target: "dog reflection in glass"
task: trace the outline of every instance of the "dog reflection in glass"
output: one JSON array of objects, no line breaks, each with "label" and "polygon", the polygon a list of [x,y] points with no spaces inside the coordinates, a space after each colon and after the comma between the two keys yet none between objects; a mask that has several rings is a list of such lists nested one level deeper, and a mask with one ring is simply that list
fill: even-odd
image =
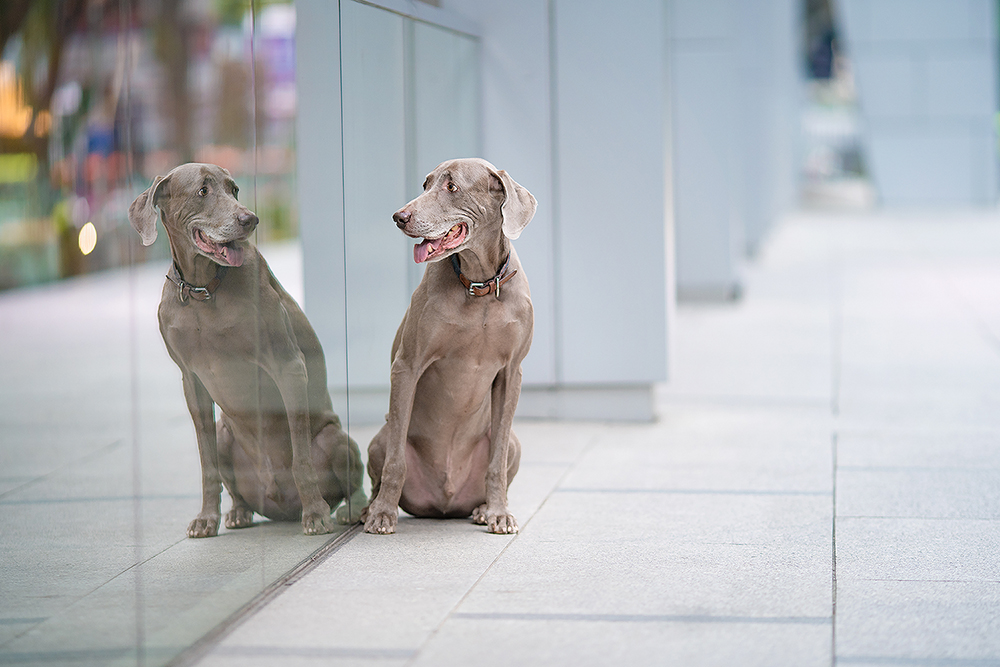
[{"label": "dog reflection in glass", "polygon": [[[156,239],[158,218],[169,236],[172,260],[158,310],[159,327],[169,354],[181,370],[185,399],[195,426],[202,470],[202,510],[186,529],[189,537],[209,537],[218,534],[222,485],[232,497],[232,509],[224,516],[227,529],[252,525],[254,512],[273,520],[301,520],[306,535],[332,532],[337,523],[355,523],[365,505],[359,447],[342,429],[328,392],[325,359],[319,340],[301,309],[273,276],[264,258],[248,240],[259,218],[238,201],[238,187],[226,169],[210,164],[184,164],[156,179],[129,207],[129,220],[147,246]],[[215,420],[215,404],[221,408],[221,419]],[[334,518],[330,511],[340,505]]]}]

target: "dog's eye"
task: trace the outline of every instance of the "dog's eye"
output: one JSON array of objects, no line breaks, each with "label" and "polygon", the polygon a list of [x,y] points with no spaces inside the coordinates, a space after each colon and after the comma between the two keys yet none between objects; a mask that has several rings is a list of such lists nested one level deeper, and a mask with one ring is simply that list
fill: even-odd
[{"label": "dog's eye", "polygon": [[460,189],[459,188],[454,182],[450,181],[449,180],[446,187],[449,192],[456,192]]},{"label": "dog's eye", "polygon": [[233,193],[234,198],[238,199],[239,189],[238,187],[234,186]]},{"label": "dog's eye", "polygon": [[208,189],[207,186],[203,186],[198,190],[198,195],[201,197],[206,197],[208,193]]}]

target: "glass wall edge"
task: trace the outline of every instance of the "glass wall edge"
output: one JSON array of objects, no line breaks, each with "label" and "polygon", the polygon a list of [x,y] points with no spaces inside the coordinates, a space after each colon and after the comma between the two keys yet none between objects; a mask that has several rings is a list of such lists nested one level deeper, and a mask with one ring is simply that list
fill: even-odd
[{"label": "glass wall edge", "polygon": [[464,34],[479,39],[482,35],[482,30],[479,24],[463,16],[418,0],[349,0],[351,1],[383,9],[416,20]]}]

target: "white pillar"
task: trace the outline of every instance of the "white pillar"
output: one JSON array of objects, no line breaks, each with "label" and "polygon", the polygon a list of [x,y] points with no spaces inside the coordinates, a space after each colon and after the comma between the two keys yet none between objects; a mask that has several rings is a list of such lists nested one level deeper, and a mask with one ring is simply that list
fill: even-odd
[{"label": "white pillar", "polygon": [[745,248],[744,225],[744,191],[739,126],[741,121],[740,88],[737,74],[739,29],[737,0],[671,0],[671,38],[675,212],[676,218],[677,280],[678,298],[718,300],[733,298],[741,289],[741,263]]},{"label": "white pillar", "polygon": [[995,128],[997,105],[997,10],[995,0],[837,0],[837,17],[856,78],[868,168],[881,200],[886,206],[939,205],[991,206],[996,203],[998,191],[997,139]]}]

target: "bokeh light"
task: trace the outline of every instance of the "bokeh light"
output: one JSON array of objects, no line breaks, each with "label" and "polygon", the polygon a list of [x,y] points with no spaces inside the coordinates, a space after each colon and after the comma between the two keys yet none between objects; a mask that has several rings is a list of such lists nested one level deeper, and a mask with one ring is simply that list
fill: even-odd
[{"label": "bokeh light", "polygon": [[96,246],[97,240],[97,235],[96,228],[92,222],[87,222],[80,230],[78,242],[81,251],[83,255],[88,255],[93,251]]}]

